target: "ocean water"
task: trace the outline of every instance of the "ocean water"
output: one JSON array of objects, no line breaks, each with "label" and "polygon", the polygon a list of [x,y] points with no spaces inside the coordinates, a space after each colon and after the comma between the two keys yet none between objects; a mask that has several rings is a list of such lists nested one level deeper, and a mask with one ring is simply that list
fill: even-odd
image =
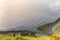
[{"label": "ocean water", "polygon": [[58,0],[0,0],[0,30],[4,30],[2,31],[9,30],[14,30],[12,29],[21,30],[31,30],[36,28],[40,25],[46,24],[52,22],[56,20],[60,17],[60,1]]}]

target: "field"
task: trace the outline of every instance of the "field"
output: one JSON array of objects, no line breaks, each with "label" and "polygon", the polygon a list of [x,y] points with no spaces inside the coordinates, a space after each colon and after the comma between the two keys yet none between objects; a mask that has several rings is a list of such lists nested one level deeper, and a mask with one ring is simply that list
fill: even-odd
[{"label": "field", "polygon": [[53,34],[55,35],[47,36],[41,36],[37,37],[27,36],[15,35],[17,36],[7,35],[0,35],[0,40],[60,40],[60,35],[58,34]]},{"label": "field", "polygon": [[11,34],[0,34],[0,40],[58,40],[56,39],[60,40],[60,35],[58,34],[54,34],[49,36],[45,35],[35,36],[30,36],[32,35],[28,36],[23,36],[19,34],[16,34],[15,36]]},{"label": "field", "polygon": [[7,35],[0,35],[0,40],[50,40],[50,37],[49,36],[45,36],[37,37],[26,36],[22,36],[18,35],[17,36]]}]

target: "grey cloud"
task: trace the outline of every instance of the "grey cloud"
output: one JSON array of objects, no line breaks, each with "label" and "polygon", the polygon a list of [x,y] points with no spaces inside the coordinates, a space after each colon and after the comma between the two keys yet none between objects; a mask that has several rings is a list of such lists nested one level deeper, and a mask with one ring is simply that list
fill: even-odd
[{"label": "grey cloud", "polygon": [[[5,29],[10,29],[18,27],[25,29],[27,28],[28,29],[32,28],[36,28],[37,25],[42,25],[53,21],[60,17],[60,12],[58,11],[56,11],[52,10],[52,7],[50,7],[50,4],[55,2],[56,1],[58,0],[12,0],[8,1],[10,0],[5,0],[4,2],[0,3],[1,4],[3,5],[0,5],[1,6],[3,7],[0,7],[1,8],[0,11],[1,12],[0,15],[1,13],[0,17],[1,15],[0,20],[0,30],[5,30],[3,29],[7,30]],[[54,5],[53,7],[55,7]],[[22,26],[23,26],[23,27],[22,28]]]}]

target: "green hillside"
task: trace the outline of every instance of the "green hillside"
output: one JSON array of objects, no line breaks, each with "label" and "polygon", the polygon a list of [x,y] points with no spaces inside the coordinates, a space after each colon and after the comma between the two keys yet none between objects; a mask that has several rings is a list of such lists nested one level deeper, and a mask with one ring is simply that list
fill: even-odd
[{"label": "green hillside", "polygon": [[[38,27],[37,29],[43,31],[45,33],[50,35],[54,33],[51,31],[53,26],[59,23],[60,22],[60,18],[58,18],[58,19],[51,23],[46,24]],[[59,27],[59,29],[60,29],[60,28]]]}]

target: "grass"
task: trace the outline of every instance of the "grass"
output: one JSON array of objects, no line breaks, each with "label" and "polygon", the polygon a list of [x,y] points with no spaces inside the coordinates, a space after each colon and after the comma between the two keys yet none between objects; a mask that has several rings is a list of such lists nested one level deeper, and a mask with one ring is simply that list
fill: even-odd
[{"label": "grass", "polygon": [[0,38],[0,40],[50,40],[50,37],[49,36],[45,36],[37,37],[26,36],[22,36],[18,35],[17,36],[7,35],[1,35]]},{"label": "grass", "polygon": [[60,27],[59,25],[56,29],[57,33],[59,33],[60,35]]},{"label": "grass", "polygon": [[16,36],[5,34],[0,34],[0,40],[50,40],[52,37],[53,40],[58,38],[59,35],[59,37],[60,39],[60,35],[57,34],[57,35],[55,34],[51,36],[46,36],[48,35],[44,36],[46,35],[42,36],[43,35],[39,36],[34,37],[36,36],[31,37],[33,36],[21,36],[20,34],[16,34]]}]

